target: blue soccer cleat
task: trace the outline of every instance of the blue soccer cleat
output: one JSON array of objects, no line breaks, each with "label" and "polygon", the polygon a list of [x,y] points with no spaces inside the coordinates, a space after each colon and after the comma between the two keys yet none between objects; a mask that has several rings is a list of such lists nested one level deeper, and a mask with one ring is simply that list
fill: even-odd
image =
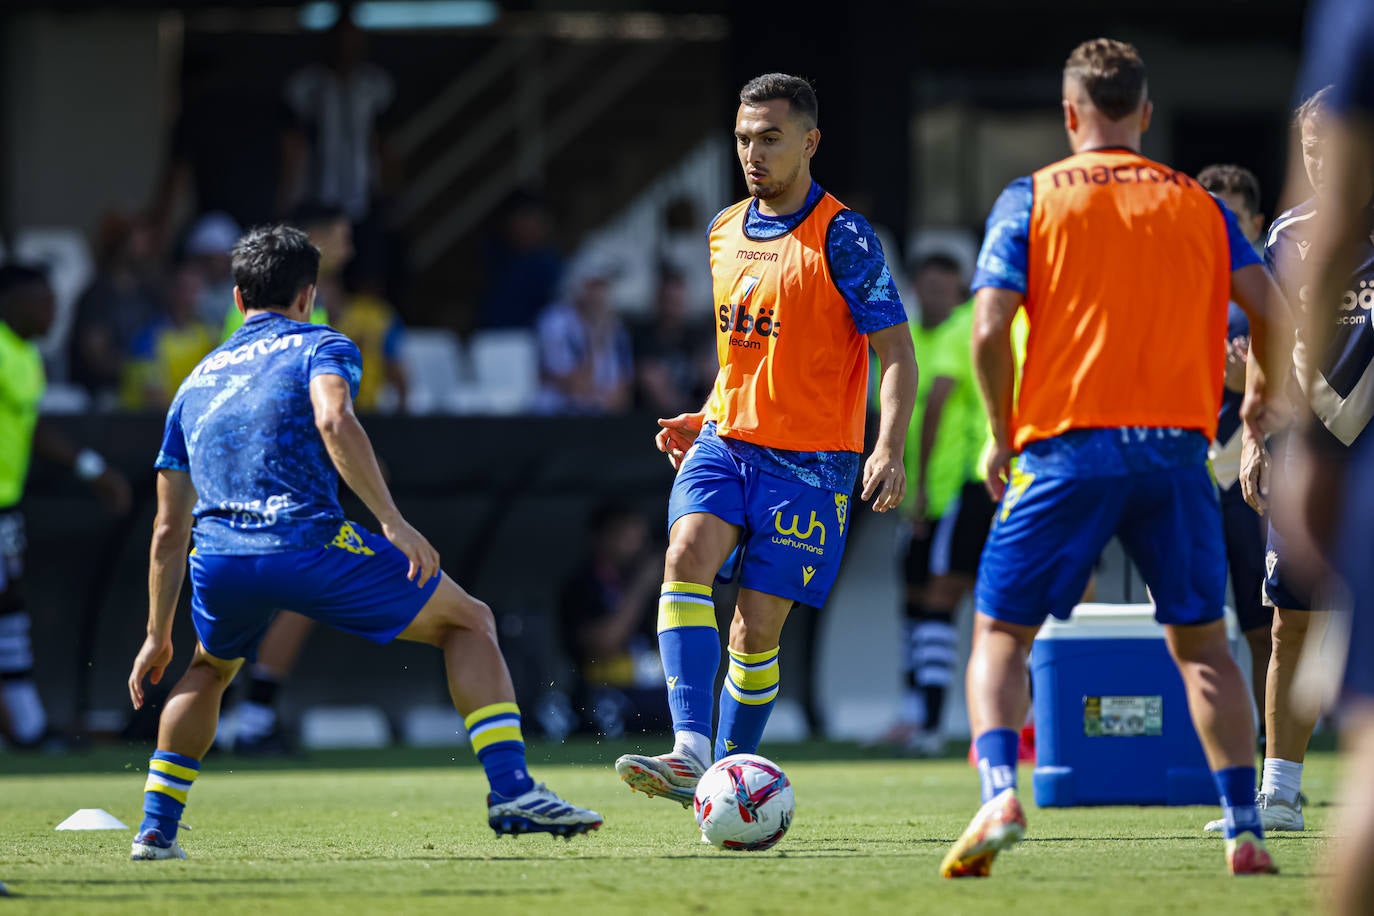
[{"label": "blue soccer cleat", "polygon": [[531,833],[547,833],[567,839],[599,828],[603,822],[602,816],[595,812],[572,805],[562,799],[542,783],[538,783],[530,790],[514,798],[506,798],[493,792],[488,795],[489,824],[498,836]]},{"label": "blue soccer cleat", "polygon": [[167,840],[159,829],[149,829],[138,832],[132,846],[131,860],[138,861],[176,859],[186,859],[187,855],[175,839]]}]

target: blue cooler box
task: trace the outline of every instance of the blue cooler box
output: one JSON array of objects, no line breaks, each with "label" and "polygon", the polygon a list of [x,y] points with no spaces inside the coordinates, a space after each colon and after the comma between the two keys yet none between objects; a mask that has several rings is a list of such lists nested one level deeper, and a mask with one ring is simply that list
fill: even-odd
[{"label": "blue cooler box", "polygon": [[1108,805],[1217,805],[1218,793],[1190,717],[1183,681],[1168,651],[1162,627],[1155,622],[1153,605],[1085,605],[1078,606],[1069,621],[1048,620],[1031,649],[1037,763],[1033,777],[1035,801],[1041,807]]}]

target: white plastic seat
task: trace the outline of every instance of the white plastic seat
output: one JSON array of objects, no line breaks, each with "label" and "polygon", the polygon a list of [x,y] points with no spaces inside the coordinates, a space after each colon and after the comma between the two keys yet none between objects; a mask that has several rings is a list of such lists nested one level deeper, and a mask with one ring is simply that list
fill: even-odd
[{"label": "white plastic seat", "polygon": [[537,393],[539,381],[538,348],[534,332],[522,329],[478,331],[470,340],[469,349],[475,384],[487,413],[516,414],[529,409]]}]

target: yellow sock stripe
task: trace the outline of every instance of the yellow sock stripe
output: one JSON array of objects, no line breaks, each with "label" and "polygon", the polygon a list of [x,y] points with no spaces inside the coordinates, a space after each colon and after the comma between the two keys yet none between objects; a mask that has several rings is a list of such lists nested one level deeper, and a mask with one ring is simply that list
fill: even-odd
[{"label": "yellow sock stripe", "polygon": [[664,597],[658,604],[658,631],[673,630],[679,627],[709,627],[714,630],[716,626],[716,609],[712,607],[703,607],[698,604],[684,604]]},{"label": "yellow sock stripe", "polygon": [[745,653],[736,651],[732,648],[727,648],[731,659],[745,665],[752,665],[768,661],[777,657],[781,647],[775,647],[772,649],[757,653]]},{"label": "yellow sock stripe", "polygon": [[733,698],[744,705],[765,705],[771,702],[776,698],[778,691],[776,686],[766,694],[756,695],[744,694],[727,678],[723,684]]},{"label": "yellow sock stripe", "polygon": [[522,731],[520,727],[511,725],[512,726],[499,726],[483,730],[479,733],[470,736],[473,751],[477,753],[494,744],[508,741],[523,742]]},{"label": "yellow sock stripe", "polygon": [[478,723],[486,719],[502,715],[520,715],[518,703],[512,702],[501,702],[479,708],[465,717],[465,727],[471,729]]},{"label": "yellow sock stripe", "polygon": [[689,582],[672,581],[663,583],[660,595],[676,592],[711,597],[713,587]]},{"label": "yellow sock stripe", "polygon": [[192,782],[197,778],[199,771],[164,760],[154,759],[149,762],[149,770],[164,773],[180,779]]},{"label": "yellow sock stripe", "polygon": [[742,690],[751,691],[756,691],[774,687],[780,682],[779,666],[775,664],[756,669],[748,669],[731,664],[729,668],[729,681]]},{"label": "yellow sock stripe", "polygon": [[154,775],[150,774],[145,784],[145,792],[157,792],[168,795],[182,804],[186,804],[188,796],[188,790],[170,785],[157,779]]}]

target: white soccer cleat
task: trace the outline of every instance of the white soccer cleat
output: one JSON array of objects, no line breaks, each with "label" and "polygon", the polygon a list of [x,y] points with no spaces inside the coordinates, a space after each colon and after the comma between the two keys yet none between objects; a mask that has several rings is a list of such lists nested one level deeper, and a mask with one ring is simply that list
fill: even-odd
[{"label": "white soccer cleat", "polygon": [[569,839],[573,836],[599,829],[604,819],[597,812],[577,807],[565,801],[542,783],[538,783],[530,790],[514,798],[506,798],[493,793],[488,794],[489,824],[498,836],[542,832]]},{"label": "white soccer cleat", "polygon": [[686,807],[692,806],[697,784],[707,768],[690,753],[674,751],[667,754],[652,756],[631,754],[622,756],[616,761],[615,768],[618,775],[633,791],[642,792],[651,797],[662,797],[674,800]]},{"label": "white soccer cleat", "polygon": [[130,859],[134,861],[162,860],[173,859],[186,859],[187,855],[175,839],[169,841],[165,839],[162,833],[154,828],[140,832],[133,842]]},{"label": "white soccer cleat", "polygon": [[987,877],[997,853],[1011,848],[1024,837],[1027,827],[1025,816],[1013,787],[1004,790],[981,807],[957,842],[949,850],[940,867],[940,873],[943,878]]},{"label": "white soccer cleat", "polygon": [[[1259,811],[1262,828],[1267,833],[1271,831],[1305,831],[1305,823],[1302,811],[1302,796],[1293,802],[1287,802],[1262,792],[1256,795],[1256,805]],[[1208,822],[1203,829],[1207,832],[1223,832],[1225,825],[1224,819],[1217,819]]]}]

